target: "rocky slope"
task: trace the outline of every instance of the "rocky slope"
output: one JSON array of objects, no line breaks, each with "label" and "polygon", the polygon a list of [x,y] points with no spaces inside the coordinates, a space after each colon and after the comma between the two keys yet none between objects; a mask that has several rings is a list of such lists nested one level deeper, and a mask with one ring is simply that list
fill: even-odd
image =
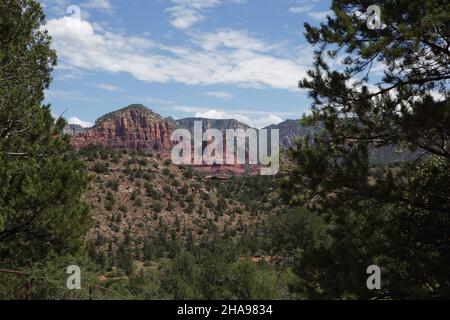
[{"label": "rocky slope", "polygon": [[164,231],[164,236],[181,239],[185,239],[191,231],[194,238],[229,232],[231,236],[241,233],[249,225],[264,218],[259,215],[273,210],[268,200],[262,201],[255,196],[256,187],[250,186],[253,182],[263,191],[268,193],[270,188],[263,188],[261,181],[270,182],[270,178],[253,177],[248,179],[234,178],[227,181],[219,181],[197,174],[188,167],[179,167],[160,157],[143,151],[116,150],[91,147],[80,151],[93,178],[89,189],[83,197],[91,206],[96,226],[91,230],[90,239],[96,239],[100,236],[107,240],[102,242],[106,246],[111,239],[115,247],[128,232],[139,247],[143,244],[142,240],[151,235],[161,235]]}]

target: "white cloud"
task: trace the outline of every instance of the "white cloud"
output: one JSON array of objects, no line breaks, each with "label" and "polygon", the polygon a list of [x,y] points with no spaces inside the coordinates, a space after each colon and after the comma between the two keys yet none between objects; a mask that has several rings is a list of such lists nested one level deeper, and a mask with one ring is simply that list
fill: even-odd
[{"label": "white cloud", "polygon": [[71,5],[78,5],[81,10],[81,15],[83,18],[87,18],[90,16],[89,11],[92,10],[103,12],[110,14],[112,14],[114,10],[113,6],[110,0],[87,0],[83,2],[74,3],[73,1],[69,0],[40,0],[41,3],[46,10],[46,12],[50,12],[59,16],[63,16],[67,15],[67,8]]},{"label": "white cloud", "polygon": [[233,98],[233,95],[227,92],[223,91],[214,91],[212,92],[205,92],[204,94],[205,96],[214,97],[221,99],[228,100]]},{"label": "white cloud", "polygon": [[219,5],[223,1],[217,0],[172,0],[172,2],[178,5],[182,5],[190,7],[199,10],[213,7]]},{"label": "white cloud", "polygon": [[104,83],[100,83],[99,85],[98,83],[96,87],[104,90],[112,92],[115,91],[121,91],[121,88],[118,87],[113,85]]},{"label": "white cloud", "polygon": [[283,120],[283,119],[276,115],[271,114],[267,114],[255,119],[255,120],[252,121],[253,125],[253,127],[261,129],[271,125],[276,125],[284,121]]},{"label": "white cloud", "polygon": [[[246,32],[230,30],[192,35],[192,46],[181,47],[169,46],[141,37],[129,37],[106,31],[95,30],[90,22],[69,17],[49,20],[46,26],[53,38],[53,44],[61,61],[68,66],[85,70],[130,74],[138,80],[155,83],[176,82],[191,85],[206,85],[229,84],[253,88],[269,87],[296,91],[298,80],[304,77],[310,66],[310,61],[306,61],[302,64],[294,59],[278,56],[275,46],[250,36]],[[216,33],[217,39],[213,38]]]},{"label": "white cloud", "polygon": [[186,29],[205,19],[204,10],[212,8],[220,5],[226,3],[234,3],[241,4],[247,2],[244,0],[172,0],[173,6],[165,10],[171,15],[170,23],[175,27],[181,29]]},{"label": "white cloud", "polygon": [[311,11],[313,7],[308,5],[309,6],[296,7],[292,7],[288,10],[292,13],[300,14],[305,13],[307,13]]},{"label": "white cloud", "polygon": [[165,11],[169,12],[172,16],[172,20],[169,22],[175,27],[181,29],[186,29],[199,22],[203,20],[204,16],[197,11],[191,8],[180,6],[176,6],[170,8]]},{"label": "white cloud", "polygon": [[277,124],[283,121],[283,117],[285,117],[292,114],[284,113],[270,112],[260,111],[238,110],[223,110],[219,108],[211,108],[187,106],[175,106],[174,109],[188,114],[192,116],[197,118],[220,119],[234,119],[246,124],[252,127],[260,129],[268,126],[273,124]]},{"label": "white cloud", "polygon": [[329,10],[319,10],[315,11],[313,3],[321,2],[319,1],[321,0],[307,0],[309,1],[297,0],[298,6],[296,6],[289,8],[289,12],[296,14],[306,14],[316,20],[321,21],[325,20],[328,14],[329,16],[333,15],[333,11]]},{"label": "white cloud", "polygon": [[66,120],[70,124],[75,125],[79,125],[85,128],[88,128],[93,126],[93,123],[80,120],[78,117],[72,117]]},{"label": "white cloud", "polygon": [[101,10],[109,12],[111,12],[113,7],[112,6],[109,0],[90,0],[80,5],[83,7],[89,9],[94,9]]},{"label": "white cloud", "polygon": [[334,13],[330,10],[325,10],[323,11],[313,11],[309,13],[309,17],[310,16],[316,20],[320,21],[325,20],[327,16],[332,16],[333,14]]},{"label": "white cloud", "polygon": [[255,38],[251,36],[246,32],[226,29],[227,30],[220,30],[214,33],[208,32],[200,33],[196,32],[191,34],[194,42],[199,45],[204,49],[208,51],[214,51],[221,48],[237,49],[244,50],[248,50],[262,52],[268,52],[274,49],[271,45],[261,40]]},{"label": "white cloud", "polygon": [[220,119],[235,119],[242,122],[247,122],[248,118],[244,116],[242,116],[238,114],[228,114],[225,112],[212,109],[213,110],[208,110],[196,112],[195,115],[196,118]]}]

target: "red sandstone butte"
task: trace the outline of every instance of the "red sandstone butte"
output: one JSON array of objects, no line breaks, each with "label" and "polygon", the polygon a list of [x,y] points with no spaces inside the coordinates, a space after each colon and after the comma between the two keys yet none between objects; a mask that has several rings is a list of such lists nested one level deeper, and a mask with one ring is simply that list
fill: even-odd
[{"label": "red sandstone butte", "polygon": [[115,112],[110,113],[98,119],[93,127],[88,129],[84,132],[78,133],[72,137],[72,144],[77,148],[82,148],[89,145],[94,145],[118,149],[128,149],[141,150],[145,149],[162,150],[169,150],[172,146],[171,138],[172,132],[172,128],[170,123],[159,115],[153,112],[149,109],[141,105],[132,105]]}]

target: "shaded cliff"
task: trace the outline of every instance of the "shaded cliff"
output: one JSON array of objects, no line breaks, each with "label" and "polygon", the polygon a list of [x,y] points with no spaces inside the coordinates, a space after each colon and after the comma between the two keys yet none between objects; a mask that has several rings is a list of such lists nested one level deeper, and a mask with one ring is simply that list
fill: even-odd
[{"label": "shaded cliff", "polygon": [[301,125],[299,120],[287,120],[277,125],[273,125],[263,128],[269,130],[276,129],[280,129],[280,144],[282,148],[290,148],[294,147],[296,142],[299,137],[304,137],[308,135],[312,136],[316,133],[320,131],[320,128],[316,127],[306,127]]}]

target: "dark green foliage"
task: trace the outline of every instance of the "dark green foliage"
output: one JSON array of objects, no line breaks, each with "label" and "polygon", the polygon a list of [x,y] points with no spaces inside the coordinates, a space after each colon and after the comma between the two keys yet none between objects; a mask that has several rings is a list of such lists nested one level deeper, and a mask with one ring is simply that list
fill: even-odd
[{"label": "dark green foliage", "polygon": [[133,257],[130,251],[129,245],[126,242],[119,244],[116,255],[117,259],[117,266],[121,269],[128,275],[132,275],[134,270],[133,261]]},{"label": "dark green foliage", "polygon": [[[98,267],[91,262],[85,255],[69,256],[60,256],[49,255],[46,260],[37,263],[33,266],[22,269],[23,276],[0,274],[0,300],[76,300],[83,299],[85,300],[94,298],[99,299],[105,298],[101,292],[94,293],[93,289],[101,284],[98,278]],[[82,285],[81,290],[68,290],[66,284],[68,274],[66,273],[67,267],[74,264],[75,261],[82,271]]]},{"label": "dark green foliage", "polygon": [[[297,260],[297,271],[310,298],[442,298],[450,296],[450,284],[447,271],[450,267],[450,250],[448,232],[450,228],[450,170],[450,111],[448,83],[450,72],[448,42],[450,31],[450,5],[448,1],[427,0],[423,1],[333,1],[333,9],[336,17],[330,18],[318,28],[305,24],[306,36],[309,42],[316,47],[315,67],[299,85],[307,90],[314,101],[312,114],[302,119],[305,124],[321,126],[323,130],[314,136],[301,139],[291,155],[294,167],[281,183],[284,198],[289,205],[307,205],[326,219],[329,238],[303,253]],[[370,162],[370,155],[390,146],[404,149],[416,155],[416,159],[403,166],[376,173]],[[382,291],[370,292],[364,289],[365,271],[370,264],[379,264],[383,273]],[[368,30],[365,19],[360,19],[357,12],[364,12],[372,3],[380,6],[385,27],[380,30]],[[370,70],[378,62],[387,67],[381,80]],[[327,59],[343,61],[345,68],[336,70],[326,63]],[[375,82],[380,82],[376,87],[369,87]]]},{"label": "dark green foliage", "polygon": [[106,164],[97,162],[97,163],[94,164],[93,169],[94,172],[100,174],[106,174],[108,171],[108,166]]},{"label": "dark green foliage", "polygon": [[163,207],[161,203],[162,202],[156,201],[154,201],[151,206],[152,206],[152,209],[157,213],[161,212]]},{"label": "dark green foliage", "polygon": [[265,246],[267,251],[282,255],[288,257],[293,257],[300,251],[304,251],[315,246],[318,242],[326,242],[325,227],[325,223],[321,217],[314,213],[302,208],[294,208],[276,216],[270,217],[264,229],[265,239],[266,244]]},{"label": "dark green foliage", "polygon": [[147,239],[144,244],[143,253],[144,260],[148,262],[152,260],[155,255],[155,249],[151,239]]},{"label": "dark green foliage", "polygon": [[194,177],[194,173],[192,168],[190,167],[186,167],[184,171],[183,172],[183,176],[187,179],[192,179]]},{"label": "dark green foliage", "polygon": [[164,281],[163,285],[164,289],[172,294],[174,299],[179,300],[197,299],[200,297],[200,293],[198,289],[193,284],[195,283],[197,275],[197,267],[195,264],[195,258],[192,254],[188,253],[182,253],[173,260],[168,278]]},{"label": "dark green foliage", "polygon": [[238,248],[235,243],[217,239],[205,242],[192,249],[192,253],[182,252],[175,257],[172,261],[166,278],[163,282],[163,288],[175,299],[270,299],[280,297],[281,291],[275,292],[277,275],[274,270],[261,265],[257,265],[247,259],[241,260],[238,255]]},{"label": "dark green foliage", "polygon": [[44,97],[44,90],[48,88],[51,78],[50,74],[56,63],[56,54],[50,47],[50,37],[46,32],[41,30],[45,18],[40,4],[31,0],[0,1],[0,4],[0,97],[0,259],[3,266],[13,266],[22,267],[45,258],[51,251],[63,255],[74,253],[82,247],[85,235],[90,225],[90,220],[88,206],[79,200],[88,183],[84,166],[69,144],[69,138],[62,135],[62,130],[66,123],[62,118],[55,122],[51,114],[50,107],[41,105]]},{"label": "dark green foliage", "polygon": [[189,191],[188,187],[186,186],[184,186],[179,189],[179,193],[182,195],[187,195]]},{"label": "dark green foliage", "polygon": [[194,240],[192,230],[189,230],[187,236],[186,242],[186,246],[188,251],[192,251],[194,247]]},{"label": "dark green foliage", "polygon": [[228,206],[225,200],[225,198],[221,197],[218,200],[216,208],[217,213],[221,215],[223,215]]},{"label": "dark green foliage", "polygon": [[153,185],[149,183],[145,183],[144,188],[145,186],[147,196],[153,199],[157,200],[161,199],[162,195],[161,194],[158,190],[154,189]]},{"label": "dark green foliage", "polygon": [[117,192],[119,188],[119,180],[115,179],[113,180],[109,180],[107,183],[107,187],[112,189],[112,190]]}]

